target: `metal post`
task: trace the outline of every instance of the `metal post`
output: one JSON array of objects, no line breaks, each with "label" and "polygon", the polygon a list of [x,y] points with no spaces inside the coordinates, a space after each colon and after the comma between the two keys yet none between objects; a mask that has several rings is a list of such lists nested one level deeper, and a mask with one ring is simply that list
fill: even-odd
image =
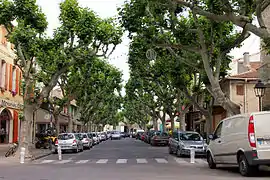
[{"label": "metal post", "polygon": [[24,163],[25,155],[25,149],[26,148],[22,147],[20,153],[20,163],[23,164]]},{"label": "metal post", "polygon": [[192,148],[190,150],[190,163],[194,164],[195,162],[195,150],[196,149]]},{"label": "metal post", "polygon": [[259,96],[259,111],[262,111],[262,98],[263,97]]},{"label": "metal post", "polygon": [[60,145],[59,144],[57,150],[58,148],[58,158],[60,162],[62,159],[62,153]]}]

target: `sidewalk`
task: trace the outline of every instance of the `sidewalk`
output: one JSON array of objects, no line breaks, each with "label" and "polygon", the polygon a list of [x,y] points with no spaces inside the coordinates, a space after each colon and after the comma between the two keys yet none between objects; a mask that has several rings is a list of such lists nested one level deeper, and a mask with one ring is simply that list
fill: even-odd
[{"label": "sidewalk", "polygon": [[[11,146],[11,144],[4,144],[0,145],[0,164],[17,164],[19,163],[19,159],[12,156],[8,157],[5,157],[5,154]],[[33,146],[30,146],[29,149],[34,157],[34,160],[42,158],[47,156],[53,153],[48,149],[37,149]],[[27,162],[31,161],[31,159],[26,159],[25,162]]]}]

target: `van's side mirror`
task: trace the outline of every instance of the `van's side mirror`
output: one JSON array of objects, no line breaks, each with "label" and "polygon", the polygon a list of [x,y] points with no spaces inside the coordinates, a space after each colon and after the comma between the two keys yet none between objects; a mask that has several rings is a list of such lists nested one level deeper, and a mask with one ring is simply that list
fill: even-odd
[{"label": "van's side mirror", "polygon": [[209,134],[208,137],[211,141],[212,140],[214,139],[214,135],[213,134]]}]

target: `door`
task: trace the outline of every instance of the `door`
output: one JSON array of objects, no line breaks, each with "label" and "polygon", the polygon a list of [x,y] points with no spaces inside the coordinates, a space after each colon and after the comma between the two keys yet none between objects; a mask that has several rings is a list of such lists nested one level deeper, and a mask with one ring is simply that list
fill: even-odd
[{"label": "door", "polygon": [[262,112],[258,113],[255,113],[253,116],[255,129],[255,133],[257,150],[258,158],[261,159],[270,159],[270,131],[269,127],[270,123],[269,118],[270,120],[270,113],[268,112]]},{"label": "door", "polygon": [[176,152],[179,140],[179,133],[178,132],[174,132],[173,131],[172,136],[170,139],[171,142],[170,143],[172,144],[170,145],[172,150],[175,152]]},{"label": "door", "polygon": [[222,162],[222,139],[221,135],[223,125],[223,121],[221,121],[217,127],[213,135],[213,138],[210,143],[210,148],[212,152],[212,156],[213,155],[216,162]]}]

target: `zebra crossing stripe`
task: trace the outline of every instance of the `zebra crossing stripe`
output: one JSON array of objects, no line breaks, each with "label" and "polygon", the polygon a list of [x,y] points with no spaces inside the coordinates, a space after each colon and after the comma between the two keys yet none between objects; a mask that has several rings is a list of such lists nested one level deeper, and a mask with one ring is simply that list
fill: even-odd
[{"label": "zebra crossing stripe", "polygon": [[56,160],[43,160],[43,161],[39,163],[41,164],[46,164],[54,162]]},{"label": "zebra crossing stripe", "polygon": [[100,164],[106,164],[108,161],[108,159],[100,159],[95,163]]},{"label": "zebra crossing stripe", "polygon": [[137,163],[139,164],[143,164],[147,163],[147,160],[145,159],[136,159]]},{"label": "zebra crossing stripe", "polygon": [[156,158],[154,159],[158,162],[156,163],[168,163],[168,161],[166,159],[162,158]]},{"label": "zebra crossing stripe", "polygon": [[78,164],[83,164],[88,162],[90,160],[80,160],[74,163]]},{"label": "zebra crossing stripe", "polygon": [[181,158],[174,158],[177,163],[180,164],[188,164],[188,162]]},{"label": "zebra crossing stripe", "polygon": [[127,163],[127,159],[118,159],[116,162],[116,164],[123,164]]},{"label": "zebra crossing stripe", "polygon": [[71,162],[73,160],[61,160],[63,161],[58,161],[54,163],[56,164],[65,164]]},{"label": "zebra crossing stripe", "polygon": [[208,162],[206,160],[202,159],[195,159],[195,162],[199,164],[208,164]]}]

